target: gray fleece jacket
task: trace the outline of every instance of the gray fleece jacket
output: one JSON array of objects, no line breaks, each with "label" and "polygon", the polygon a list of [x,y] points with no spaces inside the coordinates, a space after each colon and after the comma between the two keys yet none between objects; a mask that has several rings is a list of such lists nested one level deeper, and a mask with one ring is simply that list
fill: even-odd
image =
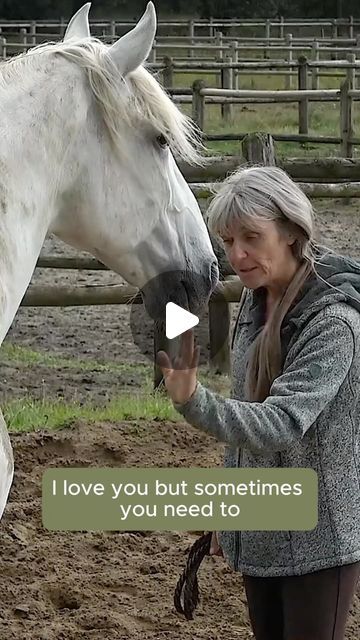
[{"label": "gray fleece jacket", "polygon": [[360,264],[349,258],[331,253],[319,254],[316,268],[321,277],[340,290],[334,290],[314,275],[309,278],[283,321],[281,332],[283,363],[282,373],[274,380],[268,397],[261,403],[244,401],[244,382],[249,347],[264,324],[265,290],[248,291],[234,331],[232,353],[232,398],[225,398],[198,384],[194,394],[186,404],[173,404],[187,421],[225,443],[225,467],[304,467],[314,469],[318,475],[319,501],[319,522],[312,531],[264,531],[220,532],[219,540],[225,556],[234,569],[253,576],[280,576],[299,575],[360,560],[360,298]]}]

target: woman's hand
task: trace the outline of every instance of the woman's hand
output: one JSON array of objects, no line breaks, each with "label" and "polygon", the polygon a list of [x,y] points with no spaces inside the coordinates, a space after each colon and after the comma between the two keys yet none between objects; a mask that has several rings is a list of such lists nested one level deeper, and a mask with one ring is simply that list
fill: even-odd
[{"label": "woman's hand", "polygon": [[173,364],[165,351],[159,351],[157,355],[157,362],[162,371],[166,388],[171,398],[175,403],[182,404],[187,402],[193,394],[197,385],[197,369],[199,361],[200,347],[198,346],[194,348],[194,332],[190,329],[182,334],[180,340],[180,348],[179,353],[174,359]]}]

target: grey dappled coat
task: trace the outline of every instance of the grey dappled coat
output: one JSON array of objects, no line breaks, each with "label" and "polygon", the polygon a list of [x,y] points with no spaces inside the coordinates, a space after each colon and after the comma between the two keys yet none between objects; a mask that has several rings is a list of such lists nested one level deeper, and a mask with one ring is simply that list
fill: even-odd
[{"label": "grey dappled coat", "polygon": [[341,291],[333,290],[314,275],[308,280],[284,320],[281,331],[283,363],[282,373],[274,381],[265,402],[244,402],[244,383],[248,347],[263,325],[264,317],[265,289],[248,290],[235,330],[232,357],[232,398],[225,398],[210,391],[199,383],[188,403],[174,405],[187,421],[225,443],[225,467],[305,467],[314,469],[318,475],[319,501],[319,523],[312,531],[265,531],[221,532],[219,538],[225,556],[234,569],[253,576],[275,576],[298,575],[360,560],[360,474],[359,451],[360,397],[360,264],[349,258],[335,254],[319,255],[320,264],[316,264],[317,273]]}]

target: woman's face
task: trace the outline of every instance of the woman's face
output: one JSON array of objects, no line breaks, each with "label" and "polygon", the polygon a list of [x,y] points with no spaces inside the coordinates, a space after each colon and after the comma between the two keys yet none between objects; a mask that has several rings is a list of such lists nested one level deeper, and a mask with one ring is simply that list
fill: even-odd
[{"label": "woman's face", "polygon": [[231,230],[231,235],[222,236],[227,257],[235,272],[239,277],[245,287],[252,289],[261,287],[274,288],[286,284],[290,281],[293,275],[295,259],[292,252],[291,247],[295,240],[294,236],[280,229],[275,221],[257,222],[256,230],[250,231],[238,223],[234,224]]}]

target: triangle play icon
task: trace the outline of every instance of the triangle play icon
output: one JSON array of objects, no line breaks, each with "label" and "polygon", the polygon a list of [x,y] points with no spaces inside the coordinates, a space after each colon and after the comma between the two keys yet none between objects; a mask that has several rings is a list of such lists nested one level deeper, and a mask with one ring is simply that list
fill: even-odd
[{"label": "triangle play icon", "polygon": [[166,336],[168,339],[172,339],[180,335],[195,326],[199,323],[199,318],[193,314],[172,302],[166,303]]}]

